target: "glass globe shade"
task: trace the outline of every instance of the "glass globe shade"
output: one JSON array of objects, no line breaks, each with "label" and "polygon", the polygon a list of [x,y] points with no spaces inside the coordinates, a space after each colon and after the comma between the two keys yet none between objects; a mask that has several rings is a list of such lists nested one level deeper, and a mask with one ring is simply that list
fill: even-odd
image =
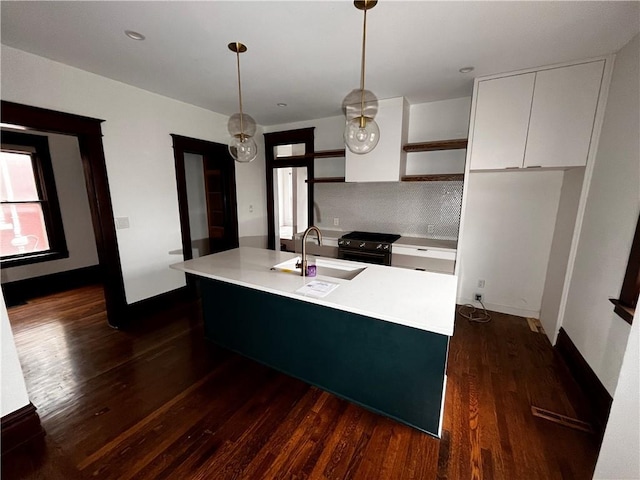
[{"label": "glass globe shade", "polygon": [[229,117],[228,124],[228,131],[230,135],[234,137],[238,135],[243,134],[250,137],[254,136],[256,132],[256,123],[254,119],[249,115],[244,113],[242,115],[242,129],[241,126],[241,113],[236,113]]},{"label": "glass globe shade", "polygon": [[379,128],[376,122],[371,118],[365,117],[364,127],[361,126],[360,116],[347,121],[344,136],[345,144],[352,153],[359,154],[364,154],[373,150],[376,146],[379,140],[380,134]]},{"label": "glass globe shade", "polygon": [[244,136],[238,135],[233,137],[229,143],[228,148],[229,152],[234,159],[236,161],[240,163],[248,163],[254,160],[257,156],[258,150],[256,142],[254,141],[252,137],[245,135]]},{"label": "glass globe shade", "polygon": [[378,100],[375,94],[368,90],[364,89],[364,110],[362,110],[362,105],[361,101],[362,97],[362,90],[358,89],[354,89],[343,99],[342,106],[343,112],[347,120],[364,115],[365,117],[374,118],[378,111]]}]

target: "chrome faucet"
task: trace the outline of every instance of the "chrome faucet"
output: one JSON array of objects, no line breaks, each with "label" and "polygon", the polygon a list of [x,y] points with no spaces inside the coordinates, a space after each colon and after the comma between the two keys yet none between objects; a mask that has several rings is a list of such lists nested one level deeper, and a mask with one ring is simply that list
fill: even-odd
[{"label": "chrome faucet", "polygon": [[312,225],[306,229],[303,235],[302,240],[302,247],[301,262],[296,262],[296,268],[301,268],[301,276],[306,276],[307,274],[306,244],[308,234],[312,231],[315,231],[317,235],[318,245],[321,246],[322,244],[322,234],[320,230],[316,226]]}]

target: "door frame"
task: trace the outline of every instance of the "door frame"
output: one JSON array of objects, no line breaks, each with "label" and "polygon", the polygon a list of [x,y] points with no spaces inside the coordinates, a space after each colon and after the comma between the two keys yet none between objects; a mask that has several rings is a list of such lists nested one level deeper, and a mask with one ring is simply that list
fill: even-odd
[{"label": "door frame", "polygon": [[[307,167],[308,197],[308,225],[314,225],[314,190],[313,186],[314,172],[314,126],[300,129],[268,133],[264,133],[267,194],[268,238],[268,249],[275,250],[275,205],[274,180],[273,176],[275,168],[296,167]],[[300,157],[281,158],[276,160],[274,154],[274,146],[305,143],[305,155]]]},{"label": "door frame", "polygon": [[77,137],[84,173],[92,222],[103,283],[108,324],[116,328],[121,328],[129,322],[129,311],[125,293],[121,263],[119,253],[102,140],[101,124],[103,120],[1,100],[0,109],[2,122],[20,126],[30,130],[69,135]]},{"label": "door frame", "polygon": [[[228,173],[224,186],[226,194],[224,198],[225,205],[225,212],[229,214],[228,227],[232,237],[227,245],[230,249],[239,247],[235,164],[233,159],[228,152],[228,146],[222,144],[175,134],[171,134],[173,145],[176,173],[179,213],[181,228],[183,255],[185,261],[192,259],[190,226],[184,154],[188,153],[201,155],[206,162],[206,157],[214,157],[223,160]],[[191,289],[194,284],[188,275],[187,283]]]}]

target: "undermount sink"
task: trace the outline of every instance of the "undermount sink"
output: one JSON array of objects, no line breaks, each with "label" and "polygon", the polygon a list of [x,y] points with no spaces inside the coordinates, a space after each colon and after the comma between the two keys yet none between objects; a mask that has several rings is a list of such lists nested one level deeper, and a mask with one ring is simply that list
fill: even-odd
[{"label": "undermount sink", "polygon": [[[315,258],[316,271],[316,275],[342,279],[347,280],[351,280],[364,271],[367,267],[354,267],[343,263],[333,262],[329,260],[321,258]],[[286,261],[272,267],[272,269],[300,275],[300,268],[296,269],[296,265],[300,260],[300,256]]]}]

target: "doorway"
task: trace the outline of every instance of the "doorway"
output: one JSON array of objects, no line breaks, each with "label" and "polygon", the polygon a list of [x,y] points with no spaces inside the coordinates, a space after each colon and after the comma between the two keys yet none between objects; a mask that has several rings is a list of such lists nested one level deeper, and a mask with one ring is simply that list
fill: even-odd
[{"label": "doorway", "polygon": [[301,129],[264,134],[265,145],[267,195],[268,233],[268,249],[294,250],[294,238],[297,233],[304,232],[307,227],[313,224],[313,207],[314,203],[313,192],[314,164],[314,127]]},{"label": "doorway", "polygon": [[[235,165],[226,145],[172,134],[182,237],[182,252],[185,260],[239,247],[235,171]],[[188,277],[188,285],[193,285]]]},{"label": "doorway", "polygon": [[116,237],[115,227],[102,142],[101,120],[92,118],[5,101],[0,101],[2,122],[10,125],[19,126],[23,129],[73,136],[77,137],[82,163],[98,257],[103,282],[108,324],[116,328],[120,328],[126,325],[129,320],[120,260]]},{"label": "doorway", "polygon": [[295,235],[304,231],[308,226],[308,214],[307,167],[282,167],[274,170],[274,194],[277,198],[278,208],[277,222],[278,227],[277,230],[279,241],[288,240],[293,240]]}]

